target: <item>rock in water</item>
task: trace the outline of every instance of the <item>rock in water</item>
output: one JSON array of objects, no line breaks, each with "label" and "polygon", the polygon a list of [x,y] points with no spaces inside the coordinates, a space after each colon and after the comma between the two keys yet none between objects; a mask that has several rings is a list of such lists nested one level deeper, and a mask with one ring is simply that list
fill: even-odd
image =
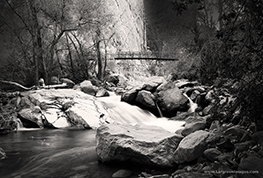
[{"label": "rock in water", "polygon": [[87,94],[94,96],[95,96],[98,90],[98,88],[94,86],[93,86],[91,82],[87,80],[86,80],[81,83],[80,84],[81,91],[82,91]]},{"label": "rock in water", "polygon": [[165,117],[171,117],[176,116],[176,112],[179,111],[183,110],[187,110],[187,106],[188,100],[182,93],[175,85],[174,83],[167,83],[160,85],[157,89],[157,98],[156,98],[158,105],[160,108]]},{"label": "rock in water", "polygon": [[98,128],[96,137],[97,143],[96,151],[98,155],[99,160],[103,162],[123,162],[128,161],[133,163],[137,163],[143,165],[161,167],[171,167],[175,161],[173,154],[183,137],[176,134],[171,133],[159,127],[142,125],[138,126],[110,124],[106,124],[108,125],[103,125]]}]

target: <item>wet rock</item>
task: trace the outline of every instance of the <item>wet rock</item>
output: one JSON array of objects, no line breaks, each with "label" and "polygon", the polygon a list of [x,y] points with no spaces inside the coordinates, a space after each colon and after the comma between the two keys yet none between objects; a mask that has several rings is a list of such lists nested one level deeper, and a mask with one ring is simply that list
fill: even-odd
[{"label": "wet rock", "polygon": [[245,158],[242,158],[240,163],[238,167],[238,171],[242,171],[245,173],[241,174],[243,173],[238,174],[238,177],[241,178],[256,178],[263,177],[262,164],[263,166],[263,159],[258,157],[259,156],[249,156]]},{"label": "wet rock", "polygon": [[200,130],[202,131],[197,131],[183,138],[175,152],[174,155],[176,162],[176,163],[180,163],[189,162],[194,160],[201,156],[206,149],[209,142],[211,142],[214,138],[213,139],[214,136],[215,135],[205,131]]},{"label": "wet rock", "polygon": [[80,87],[81,91],[82,91],[87,94],[94,96],[95,96],[98,90],[98,88],[94,86],[93,86],[91,82],[86,80],[87,81],[84,81],[80,83]]},{"label": "wet rock", "polygon": [[218,156],[222,154],[222,152],[215,148],[210,148],[204,151],[204,156],[209,160],[213,162],[216,161]]},{"label": "wet rock", "polygon": [[157,89],[157,95],[156,99],[157,103],[164,115],[164,116],[169,117],[171,117],[176,116],[176,112],[182,110],[187,110],[188,108],[187,106],[188,100],[182,93],[179,88],[178,88],[172,83],[161,84]]},{"label": "wet rock", "polygon": [[144,165],[162,167],[172,167],[175,160],[173,154],[182,138],[182,136],[177,135],[164,130],[160,127],[141,125],[132,126],[128,125],[124,125],[106,124],[108,125],[103,125],[98,128],[96,137],[97,143],[96,151],[98,155],[100,161],[105,162],[110,162],[115,161],[120,162],[127,161]]},{"label": "wet rock", "polygon": [[151,92],[144,90],[142,90],[138,92],[136,99],[135,99],[139,106],[141,106],[146,109],[151,111],[152,110],[156,109],[155,101],[155,97]]},{"label": "wet rock", "polygon": [[118,172],[113,173],[112,178],[125,178],[129,177],[134,173],[130,170],[122,169],[120,170],[116,171]]}]

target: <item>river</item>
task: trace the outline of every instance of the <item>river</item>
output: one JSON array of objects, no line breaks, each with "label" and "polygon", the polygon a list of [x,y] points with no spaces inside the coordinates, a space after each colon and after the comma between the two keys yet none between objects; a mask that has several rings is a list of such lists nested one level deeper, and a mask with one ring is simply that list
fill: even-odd
[{"label": "river", "polygon": [[[17,133],[13,133],[4,136],[0,136],[0,147],[4,149],[8,158],[0,161],[0,177],[7,178],[90,178],[110,178],[113,173],[121,169],[128,169],[134,172],[133,177],[136,177],[143,169],[121,164],[122,165],[104,164],[98,162],[97,155],[95,150],[96,146],[96,131],[77,128],[63,129],[25,129],[21,128]],[[99,99],[105,107],[111,118],[114,118],[114,122],[117,122],[121,124],[142,124],[159,126],[171,132],[173,132],[181,127],[184,122],[180,121],[170,121],[166,118],[157,118],[149,112],[123,102],[120,102],[120,97],[109,97]]]},{"label": "river", "polygon": [[[112,176],[112,174],[120,169],[126,168],[125,166],[117,165],[110,165],[99,163],[97,160],[97,156],[95,150],[96,142],[95,137],[96,131],[92,130],[74,129],[42,129],[32,130],[28,129],[0,137],[1,146],[5,151],[8,157],[8,158],[0,161],[0,177],[3,178],[75,178],[108,178]],[[140,170],[132,170],[138,174]]]}]

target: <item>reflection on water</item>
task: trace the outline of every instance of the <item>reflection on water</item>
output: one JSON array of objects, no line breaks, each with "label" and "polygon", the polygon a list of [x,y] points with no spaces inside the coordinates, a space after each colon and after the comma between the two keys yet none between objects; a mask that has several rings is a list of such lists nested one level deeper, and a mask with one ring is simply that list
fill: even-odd
[{"label": "reflection on water", "polygon": [[[81,178],[85,177],[90,178],[109,178],[115,172],[120,169],[124,169],[123,165],[106,165],[98,163],[95,150],[96,144],[95,137],[96,131],[92,130],[74,129],[55,129],[51,130],[43,129],[26,129],[20,128],[19,132],[0,137],[0,145],[5,151],[8,157],[6,160],[0,160],[0,177],[9,178],[53,178]],[[116,96],[115,97],[101,98],[100,100],[109,114],[110,118],[119,123],[124,124],[143,124],[159,126],[173,133],[180,128],[183,122],[173,121],[169,121],[165,118],[157,118],[149,112],[141,109],[136,106],[132,106],[124,102],[120,102],[120,97]],[[141,171],[136,168],[128,167],[133,171],[138,173]],[[134,173],[135,178],[138,174]]]},{"label": "reflection on water", "polygon": [[50,177],[59,178],[67,177],[74,178],[80,178],[84,177],[91,178],[106,178],[111,177],[112,174],[120,168],[101,164],[97,161],[97,156],[95,150],[96,143],[95,140],[95,130],[70,129],[58,130],[60,129],[50,130],[43,129],[41,130],[37,130],[19,131],[19,132],[0,137],[1,146],[5,151],[8,157],[7,159],[0,161],[0,177],[7,178],[11,177],[18,178],[52,178]]}]

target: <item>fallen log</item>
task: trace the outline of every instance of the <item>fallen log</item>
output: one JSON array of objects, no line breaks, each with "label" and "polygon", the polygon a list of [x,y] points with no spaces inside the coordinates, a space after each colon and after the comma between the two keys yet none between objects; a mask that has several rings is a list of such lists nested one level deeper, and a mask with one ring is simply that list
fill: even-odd
[{"label": "fallen log", "polygon": [[6,91],[28,91],[33,89],[37,87],[34,86],[30,87],[29,88],[22,85],[16,82],[1,80],[0,81],[0,89]]}]

